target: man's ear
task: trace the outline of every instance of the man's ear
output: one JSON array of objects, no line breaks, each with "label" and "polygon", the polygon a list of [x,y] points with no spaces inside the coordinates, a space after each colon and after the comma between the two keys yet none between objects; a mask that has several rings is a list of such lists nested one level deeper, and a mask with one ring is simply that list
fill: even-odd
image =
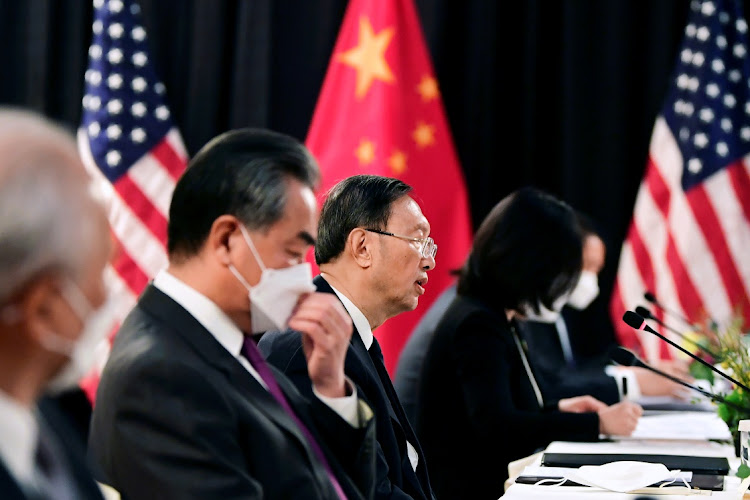
[{"label": "man's ear", "polygon": [[225,266],[229,265],[234,261],[232,258],[232,252],[237,251],[240,241],[243,237],[240,228],[240,223],[236,218],[230,215],[222,215],[214,221],[209,232],[205,245],[205,249],[208,256],[213,257],[216,261]]},{"label": "man's ear", "polygon": [[346,241],[346,246],[344,251],[350,254],[353,260],[362,268],[369,268],[372,264],[372,247],[373,241],[368,232],[360,228],[354,228],[349,234]]},{"label": "man's ear", "polygon": [[59,281],[56,276],[46,275],[36,278],[31,282],[19,293],[8,311],[9,317],[5,318],[11,323],[24,324],[32,335],[40,335],[48,330],[54,318],[59,313],[63,304],[60,300]]}]

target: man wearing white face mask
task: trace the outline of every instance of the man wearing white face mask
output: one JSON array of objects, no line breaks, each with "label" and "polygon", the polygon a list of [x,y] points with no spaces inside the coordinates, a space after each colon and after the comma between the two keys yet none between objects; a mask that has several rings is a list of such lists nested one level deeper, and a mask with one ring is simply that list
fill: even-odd
[{"label": "man wearing white face mask", "polygon": [[55,126],[30,113],[0,109],[0,272],[0,436],[0,498],[98,499],[102,496],[85,463],[85,446],[76,437],[68,419],[54,399],[44,396],[74,387],[90,367],[92,347],[102,339],[102,331],[87,326],[106,298],[102,274],[110,253],[108,225],[104,211],[90,191],[90,181],[79,159],[73,139]]},{"label": "man wearing white face mask", "polygon": [[[310,267],[304,259],[316,236],[316,203],[313,191],[319,178],[317,164],[305,147],[293,138],[265,130],[243,129],[221,134],[197,153],[175,187],[169,213],[168,238],[169,265],[147,288],[117,334],[98,388],[89,444],[90,452],[103,469],[103,480],[129,498],[255,498],[354,499],[371,497],[374,472],[374,421],[369,407],[359,400],[355,387],[344,375],[344,358],[353,326],[342,305],[331,295],[314,293]],[[301,332],[312,385],[312,397],[304,398],[281,372],[267,365],[256,345],[258,332],[287,326]]]}]

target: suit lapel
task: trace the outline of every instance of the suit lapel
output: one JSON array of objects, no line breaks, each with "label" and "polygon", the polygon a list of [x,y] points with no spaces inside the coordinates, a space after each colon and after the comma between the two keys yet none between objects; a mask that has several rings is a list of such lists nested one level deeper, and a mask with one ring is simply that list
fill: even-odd
[{"label": "suit lapel", "polygon": [[[361,384],[363,380],[387,397],[384,398],[387,405],[389,414],[397,425],[399,422],[399,418],[392,405],[387,391],[382,382],[372,359],[356,327],[357,326],[353,326],[353,332],[350,341],[350,348],[345,361],[345,372],[354,374]],[[336,294],[330,285],[322,276],[318,275],[313,281],[317,288],[318,292]]]},{"label": "suit lapel", "polygon": [[[429,479],[424,462],[424,454],[395,392],[389,376],[387,380],[382,380],[374,363],[383,363],[372,359],[355,325],[350,342],[350,348],[345,361],[345,372],[355,374],[359,381],[366,381],[373,389],[365,392],[379,391],[383,395],[392,424],[397,431],[397,434],[409,441],[415,448],[419,457],[419,464],[415,474],[406,474],[407,480],[411,482],[416,489],[425,492],[425,497],[430,497]],[[313,280],[318,292],[335,294],[334,290],[322,276],[318,275]],[[411,464],[408,458],[408,454],[404,454],[402,467],[411,469]]]},{"label": "suit lapel", "polygon": [[[198,357],[227,376],[235,389],[243,395],[248,402],[297,439],[306,451],[310,460],[316,462],[314,456],[298,426],[264,386],[260,384],[235,357],[224,348],[207,329],[180,305],[153,285],[149,285],[141,297],[138,305],[161,322],[164,329],[181,338],[193,348]],[[271,368],[277,381],[289,400],[289,385],[281,383],[284,376],[272,367]]]}]

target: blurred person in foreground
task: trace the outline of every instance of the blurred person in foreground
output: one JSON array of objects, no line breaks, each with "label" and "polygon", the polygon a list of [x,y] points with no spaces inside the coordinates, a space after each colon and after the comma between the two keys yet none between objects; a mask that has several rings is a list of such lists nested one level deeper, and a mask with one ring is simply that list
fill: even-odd
[{"label": "blurred person in foreground", "polygon": [[420,379],[416,425],[431,470],[436,496],[442,498],[496,499],[503,495],[508,463],[537,451],[554,440],[595,441],[601,435],[631,435],[643,410],[637,405],[626,401],[609,406],[590,396],[556,400],[544,400],[529,361],[525,345],[518,332],[517,321],[531,312],[560,311],[579,278],[582,266],[582,234],[573,210],[564,203],[535,189],[524,188],[504,198],[485,219],[476,234],[472,248],[458,282],[457,295],[441,319],[428,349]]},{"label": "blurred person in foreground", "polygon": [[75,387],[79,379],[91,368],[95,348],[107,332],[96,328],[97,311],[106,301],[103,271],[110,257],[111,245],[106,215],[79,158],[73,138],[41,117],[20,110],[0,109],[0,288],[0,499],[101,499],[102,495],[86,464],[84,443],[53,396]]},{"label": "blurred person in foreground", "polygon": [[[314,190],[319,178],[318,164],[302,144],[288,136],[261,129],[239,129],[216,136],[195,155],[175,187],[169,213],[167,250],[170,264],[148,286],[118,332],[99,384],[89,443],[90,452],[103,469],[103,480],[128,498],[203,499],[245,498],[346,499],[371,498],[374,481],[374,420],[368,406],[359,399],[354,385],[344,375],[344,360],[353,325],[341,303],[333,295],[314,293],[311,270],[304,257],[316,238],[317,212]],[[311,398],[303,397],[287,377],[266,363],[256,344],[259,333],[289,326],[304,335],[304,351],[312,385]]]},{"label": "blurred person in foreground", "polygon": [[[430,225],[412,195],[412,188],[398,179],[372,175],[357,175],[344,179],[331,189],[321,211],[315,255],[321,273],[314,281],[318,290],[339,298],[352,319],[354,326],[345,364],[345,372],[351,378],[375,412],[378,447],[376,498],[429,499],[433,497],[424,456],[417,438],[402,407],[385,366],[378,339],[373,336],[379,326],[396,315],[415,309],[428,281],[428,272],[434,268],[437,248],[430,236]],[[303,392],[310,392],[310,382],[299,332],[288,331],[267,333],[259,344],[269,361],[287,374]]]}]

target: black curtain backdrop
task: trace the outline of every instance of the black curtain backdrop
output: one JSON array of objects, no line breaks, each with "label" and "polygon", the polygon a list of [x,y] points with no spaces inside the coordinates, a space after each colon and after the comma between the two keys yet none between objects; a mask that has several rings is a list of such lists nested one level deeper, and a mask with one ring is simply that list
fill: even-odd
[{"label": "black curtain backdrop", "polygon": [[[609,244],[608,262],[601,276],[602,297],[596,301],[590,313],[607,326],[606,308],[622,243],[646,161],[651,130],[665,94],[687,17],[689,0],[525,0],[520,2],[485,0],[416,0],[468,188],[475,227],[501,197],[523,185],[532,184],[551,192],[593,217]],[[347,2],[342,0],[140,0],[157,72],[165,83],[171,112],[191,154],[216,134],[235,127],[264,126],[304,140]],[[35,109],[75,129],[79,120],[93,9],[89,0],[0,0],[0,44],[3,56],[0,102]],[[604,327],[601,342],[611,341],[611,332]]]}]

